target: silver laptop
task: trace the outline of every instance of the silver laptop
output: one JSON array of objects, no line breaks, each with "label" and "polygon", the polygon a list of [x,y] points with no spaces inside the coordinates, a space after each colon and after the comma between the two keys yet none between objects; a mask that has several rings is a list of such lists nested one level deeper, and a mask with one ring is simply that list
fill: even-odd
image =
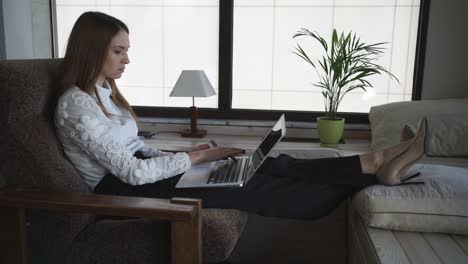
[{"label": "silver laptop", "polygon": [[237,161],[230,159],[194,165],[181,177],[176,186],[176,188],[213,187],[242,187],[249,181],[270,153],[286,134],[285,118],[283,114],[270,131],[263,139],[258,148],[248,156],[240,156],[236,157]]}]

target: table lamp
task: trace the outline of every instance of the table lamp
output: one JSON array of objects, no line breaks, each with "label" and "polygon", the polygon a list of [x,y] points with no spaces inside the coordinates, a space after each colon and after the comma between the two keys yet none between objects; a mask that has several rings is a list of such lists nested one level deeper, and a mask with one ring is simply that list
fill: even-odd
[{"label": "table lamp", "polygon": [[191,111],[190,128],[189,130],[185,130],[180,132],[183,137],[196,137],[200,138],[206,136],[206,130],[201,130],[197,129],[197,125],[198,111],[195,105],[195,97],[208,97],[216,94],[212,86],[203,70],[183,70],[170,94],[170,97],[192,97],[192,106],[190,107]]}]

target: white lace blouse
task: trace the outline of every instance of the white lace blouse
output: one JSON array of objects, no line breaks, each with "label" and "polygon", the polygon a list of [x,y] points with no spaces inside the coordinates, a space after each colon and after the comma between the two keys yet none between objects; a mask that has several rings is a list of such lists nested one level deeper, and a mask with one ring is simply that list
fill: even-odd
[{"label": "white lace blouse", "polygon": [[[139,185],[151,183],[177,175],[191,167],[190,157],[185,153],[174,154],[160,151],[144,144],[137,135],[138,129],[135,121],[127,110],[116,106],[111,99],[111,90],[105,87],[97,86],[97,91],[106,109],[112,115],[109,119],[98,106],[95,94],[91,96],[76,87],[71,88],[59,98],[55,113],[55,123],[58,137],[67,158],[79,172],[89,186],[93,189],[107,173],[111,173],[116,176],[122,181],[131,185]],[[143,160],[133,156],[136,151],[140,151],[151,158]]]}]

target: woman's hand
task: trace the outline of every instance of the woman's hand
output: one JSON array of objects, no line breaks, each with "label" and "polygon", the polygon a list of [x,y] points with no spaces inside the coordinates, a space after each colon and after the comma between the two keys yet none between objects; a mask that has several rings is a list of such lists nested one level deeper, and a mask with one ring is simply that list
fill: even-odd
[{"label": "woman's hand", "polygon": [[197,151],[198,150],[202,150],[209,149],[210,147],[210,145],[208,144],[201,144],[203,145],[199,145],[192,148],[189,152]]},{"label": "woman's hand", "polygon": [[203,149],[193,151],[188,153],[189,156],[193,165],[196,164],[206,162],[214,161],[223,159],[227,159],[230,156],[234,156],[245,153],[245,150],[237,148],[227,147],[214,147],[210,148],[206,148],[208,149],[202,148]]}]

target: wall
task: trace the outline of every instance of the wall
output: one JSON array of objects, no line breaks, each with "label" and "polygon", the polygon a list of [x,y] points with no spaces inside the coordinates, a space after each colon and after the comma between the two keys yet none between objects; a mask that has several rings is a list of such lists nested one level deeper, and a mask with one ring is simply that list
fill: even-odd
[{"label": "wall", "polygon": [[0,0],[0,59],[4,59],[6,58],[5,51],[5,39],[4,32],[3,13],[3,0]]},{"label": "wall", "polygon": [[423,79],[423,84],[422,99],[430,99],[460,97],[468,97],[468,51],[467,47],[468,39],[468,16],[465,15],[468,11],[468,1],[464,0],[431,0],[430,8],[425,63]]},{"label": "wall", "polygon": [[4,58],[9,59],[52,58],[52,42],[50,22],[50,9],[48,0],[2,0],[3,31],[4,43]]}]

